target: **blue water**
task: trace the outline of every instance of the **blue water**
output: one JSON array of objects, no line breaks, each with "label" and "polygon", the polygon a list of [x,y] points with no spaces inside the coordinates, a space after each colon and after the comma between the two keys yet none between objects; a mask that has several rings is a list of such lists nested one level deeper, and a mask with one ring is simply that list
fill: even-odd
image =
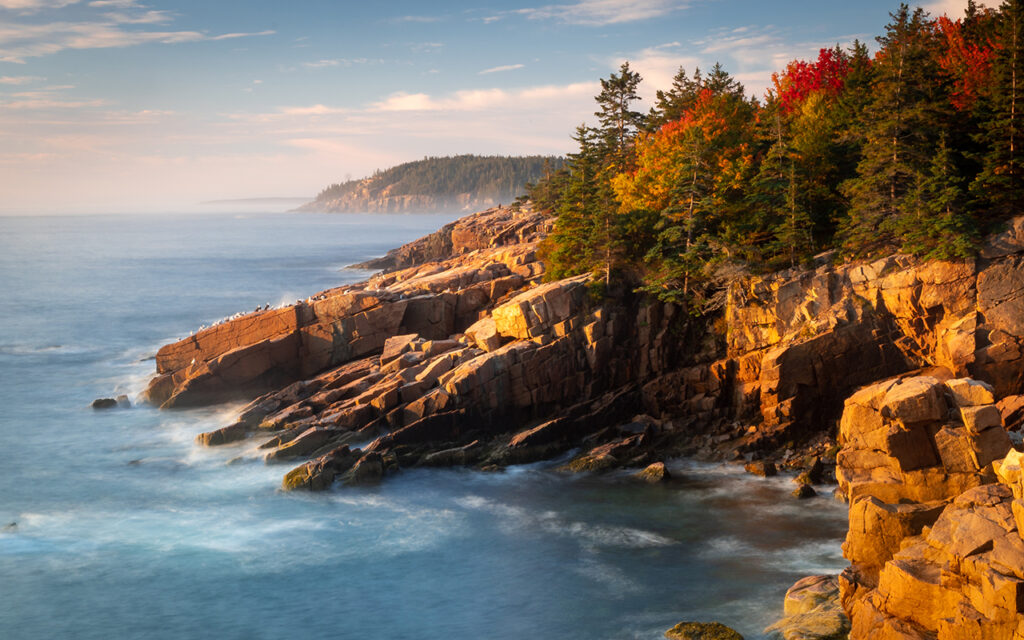
[{"label": "blue water", "polygon": [[249,444],[203,450],[193,444],[194,434],[227,424],[233,407],[163,413],[146,406],[97,413],[88,406],[94,398],[141,391],[153,369],[152,355],[160,345],[243,309],[291,301],[368,275],[338,268],[367,259],[439,227],[451,216],[221,215],[0,218],[0,525],[17,524],[0,534],[0,639],[225,638],[605,639],[662,637],[663,631],[682,619],[721,620],[753,639],[779,615],[785,588],[806,574],[839,571],[846,511],[828,497],[801,503],[789,497],[789,479],[752,479],[733,467],[674,462],[671,466],[686,479],[668,487],[637,486],[619,477],[563,476],[544,463],[489,474],[460,470],[405,471],[374,488],[333,490],[322,494],[285,494],[277,490],[286,468],[251,461]]}]

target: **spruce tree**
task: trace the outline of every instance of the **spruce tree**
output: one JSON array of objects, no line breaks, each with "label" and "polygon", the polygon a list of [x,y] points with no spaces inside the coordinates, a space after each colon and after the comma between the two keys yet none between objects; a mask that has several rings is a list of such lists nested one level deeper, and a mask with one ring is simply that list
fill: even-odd
[{"label": "spruce tree", "polygon": [[978,138],[983,147],[980,171],[970,189],[981,205],[989,207],[993,222],[1019,212],[1024,196],[1024,110],[1024,0],[1006,0],[1000,8],[995,38],[995,55],[992,65],[991,90],[984,102],[981,129]]},{"label": "spruce tree", "polygon": [[620,171],[626,167],[630,143],[642,127],[645,119],[643,114],[633,110],[633,103],[639,100],[637,89],[642,79],[639,74],[631,70],[628,61],[621,65],[619,74],[613,74],[607,79],[600,79],[602,91],[595,99],[600,109],[594,114],[598,118],[600,135],[610,164]]},{"label": "spruce tree", "polygon": [[904,3],[892,16],[885,35],[877,39],[881,47],[873,65],[872,97],[865,111],[864,145],[856,176],[844,183],[844,191],[851,203],[849,215],[841,230],[844,248],[851,254],[869,254],[897,242],[896,233],[901,226],[900,217],[904,212],[902,202],[914,186],[919,175],[926,172],[939,134],[951,119],[948,94],[939,83],[940,74],[934,53],[934,33],[923,11],[918,8],[912,12]]}]

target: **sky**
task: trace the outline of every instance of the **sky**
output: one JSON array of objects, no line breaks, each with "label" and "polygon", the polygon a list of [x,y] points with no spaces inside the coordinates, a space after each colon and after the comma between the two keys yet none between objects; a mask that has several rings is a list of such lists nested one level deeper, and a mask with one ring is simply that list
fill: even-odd
[{"label": "sky", "polygon": [[[565,154],[574,150],[570,135],[580,123],[592,123],[599,83],[627,60],[642,77],[640,110],[646,110],[680,67],[707,69],[718,61],[754,95],[762,95],[773,73],[791,60],[814,58],[820,48],[861,40],[873,44],[899,3],[888,0],[798,0],[787,2],[756,0],[455,0],[448,2],[365,0],[0,0],[0,214],[122,213],[189,210],[210,200],[313,196],[328,185],[422,157],[470,153],[490,155]],[[934,15],[961,16],[966,0],[938,0],[922,4]]]}]

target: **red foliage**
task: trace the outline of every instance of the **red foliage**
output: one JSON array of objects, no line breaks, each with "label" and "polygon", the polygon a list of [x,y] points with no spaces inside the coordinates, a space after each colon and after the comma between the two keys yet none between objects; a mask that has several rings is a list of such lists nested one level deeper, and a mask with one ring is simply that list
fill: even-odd
[{"label": "red foliage", "polygon": [[791,61],[782,74],[776,73],[772,76],[775,92],[778,97],[780,106],[784,113],[788,113],[799,107],[811,93],[822,91],[835,96],[843,89],[845,79],[851,68],[848,56],[834,49],[822,48],[816,61],[810,62],[799,60]]},{"label": "red foliage", "polygon": [[938,59],[939,65],[952,78],[954,86],[950,99],[953,106],[958,110],[965,110],[971,107],[985,88],[990,78],[994,49],[990,46],[983,46],[966,40],[961,20],[953,21],[943,15],[937,21],[937,32],[947,46]]}]

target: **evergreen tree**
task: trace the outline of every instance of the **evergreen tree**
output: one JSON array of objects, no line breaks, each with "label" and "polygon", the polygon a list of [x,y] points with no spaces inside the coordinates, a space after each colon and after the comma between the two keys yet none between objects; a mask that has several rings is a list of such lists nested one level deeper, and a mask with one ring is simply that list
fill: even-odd
[{"label": "evergreen tree", "polygon": [[874,78],[871,89],[872,97],[866,109],[864,144],[856,176],[843,185],[851,204],[849,214],[842,230],[844,249],[853,254],[871,253],[895,242],[894,232],[901,226],[902,200],[912,189],[919,174],[926,171],[939,134],[949,121],[950,106],[947,93],[939,83],[940,74],[934,53],[935,42],[934,33],[921,8],[911,12],[905,3],[892,16],[885,35],[878,38],[881,48],[872,67]]},{"label": "evergreen tree", "polygon": [[1019,212],[1020,204],[1024,199],[1024,115],[1024,6],[1024,0],[1006,0],[1000,8],[995,38],[995,54],[992,64],[991,92],[984,101],[981,130],[977,138],[983,144],[982,167],[971,188],[980,203],[989,207],[995,220],[1001,219]]},{"label": "evergreen tree", "polygon": [[633,110],[633,103],[638,100],[637,89],[642,79],[638,73],[631,71],[628,61],[621,65],[619,74],[613,74],[607,79],[601,79],[602,92],[595,98],[599,108],[595,115],[598,119],[601,139],[607,151],[607,156],[610,164],[620,171],[626,167],[630,143],[644,124],[644,114]]},{"label": "evergreen tree", "polygon": [[975,254],[978,234],[969,215],[963,214],[966,200],[962,177],[959,173],[954,153],[943,137],[927,173],[918,175],[915,185],[905,200],[907,214],[902,220],[903,227],[900,231],[903,251],[929,259],[950,259],[967,258]]},{"label": "evergreen tree", "polygon": [[648,128],[653,130],[667,123],[682,117],[687,110],[691,108],[699,95],[703,85],[703,81],[699,67],[692,77],[688,77],[684,68],[680,67],[673,79],[671,89],[664,91],[660,89],[656,91],[656,103],[647,119]]},{"label": "evergreen tree", "polygon": [[568,156],[565,174],[561,182],[556,207],[557,218],[551,234],[541,249],[551,277],[561,278],[588,272],[592,270],[597,259],[594,238],[596,234],[594,214],[598,201],[597,179],[602,167],[602,160],[596,131],[581,123],[572,139],[577,143],[578,151]]}]

